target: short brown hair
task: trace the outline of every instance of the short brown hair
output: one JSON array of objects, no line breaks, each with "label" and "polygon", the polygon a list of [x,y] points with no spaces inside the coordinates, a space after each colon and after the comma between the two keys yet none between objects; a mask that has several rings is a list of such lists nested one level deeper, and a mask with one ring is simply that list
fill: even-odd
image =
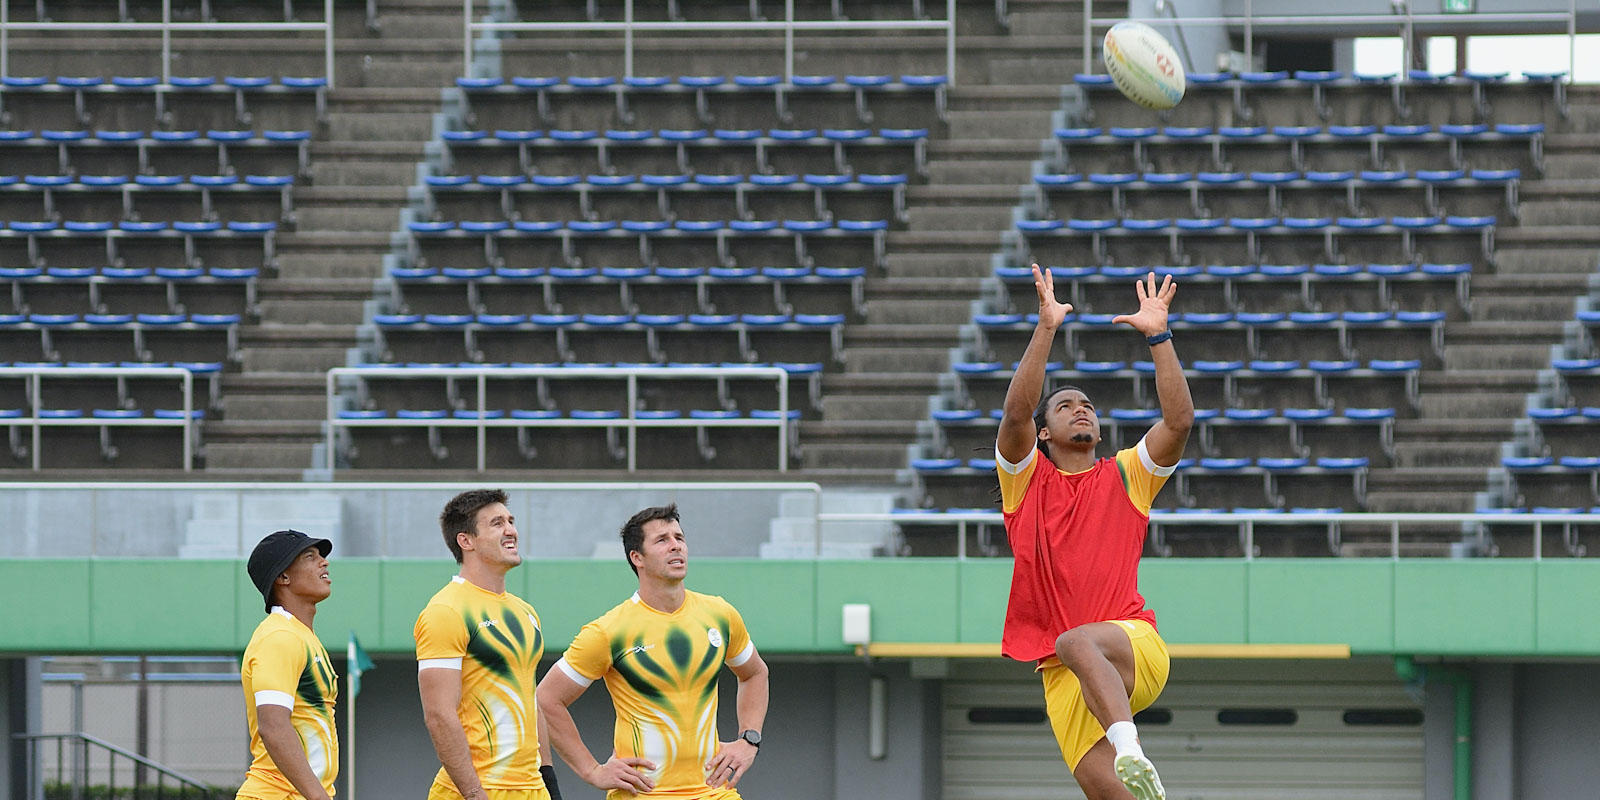
[{"label": "short brown hair", "polygon": [[642,528],[645,523],[659,520],[676,522],[680,521],[679,510],[674,502],[665,506],[649,507],[634,514],[622,527],[620,533],[626,559],[637,576],[638,569],[631,561],[631,552],[642,551],[644,534]]},{"label": "short brown hair", "polygon": [[476,535],[476,515],[482,508],[495,503],[508,504],[508,495],[501,489],[480,489],[464,492],[455,496],[446,504],[440,515],[439,519],[445,543],[458,564],[463,563],[463,553],[455,535],[464,531]]}]

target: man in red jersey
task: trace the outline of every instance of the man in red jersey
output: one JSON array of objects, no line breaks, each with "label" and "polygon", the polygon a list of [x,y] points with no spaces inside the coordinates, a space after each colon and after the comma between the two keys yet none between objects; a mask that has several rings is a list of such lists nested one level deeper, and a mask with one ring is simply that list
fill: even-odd
[{"label": "man in red jersey", "polygon": [[1059,387],[1040,398],[1054,335],[1072,307],[1056,300],[1052,275],[1033,265],[1039,321],[1008,389],[996,449],[1005,525],[1015,560],[1002,644],[1005,656],[1035,663],[1043,679],[1047,708],[1062,754],[1089,800],[1162,800],[1166,795],[1157,773],[1141,749],[1132,716],[1155,701],[1166,682],[1170,664],[1167,651],[1136,584],[1151,503],[1181,457],[1193,420],[1193,402],[1167,327],[1169,306],[1177,288],[1169,275],[1158,286],[1153,272],[1136,285],[1140,311],[1112,319],[1136,328],[1150,345],[1162,417],[1135,446],[1098,460],[1094,452],[1101,439],[1098,415],[1086,394],[1073,387]]}]

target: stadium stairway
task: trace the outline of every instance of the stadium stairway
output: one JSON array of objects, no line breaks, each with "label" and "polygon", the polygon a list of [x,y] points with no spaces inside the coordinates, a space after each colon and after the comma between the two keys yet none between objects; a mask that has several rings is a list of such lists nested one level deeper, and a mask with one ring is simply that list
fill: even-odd
[{"label": "stadium stairway", "polygon": [[[962,3],[957,86],[950,89],[948,130],[929,146],[929,182],[908,192],[910,221],[905,230],[890,233],[887,273],[867,281],[867,321],[846,328],[846,370],[824,378],[824,418],[801,425],[803,466],[818,479],[861,481],[871,469],[876,481],[894,481],[896,471],[905,469],[907,447],[915,441],[917,423],[927,419],[927,397],[937,393],[939,375],[948,370],[950,349],[960,344],[959,325],[970,316],[970,299],[976,296],[1017,200],[1017,186],[1027,181],[1039,150],[1037,131],[1047,130],[1051,112],[1059,107],[1062,86],[1080,66],[1081,4],[1053,2],[1011,2],[1009,29],[1000,27],[984,4]],[[1125,13],[1126,3],[1117,3],[1096,13]]]},{"label": "stadium stairway", "polygon": [[297,189],[298,226],[280,238],[277,274],[261,283],[262,322],[245,330],[241,339],[243,371],[224,378],[225,417],[206,426],[206,471],[214,476],[297,477],[312,464],[326,412],[324,369],[345,365],[347,350],[355,344],[356,331],[401,208],[441,101],[439,87],[448,86],[459,71],[460,5],[438,0],[384,0],[378,4],[379,29],[373,31],[354,7],[336,10],[339,61],[338,88],[329,94],[327,122],[312,149],[312,181]]}]

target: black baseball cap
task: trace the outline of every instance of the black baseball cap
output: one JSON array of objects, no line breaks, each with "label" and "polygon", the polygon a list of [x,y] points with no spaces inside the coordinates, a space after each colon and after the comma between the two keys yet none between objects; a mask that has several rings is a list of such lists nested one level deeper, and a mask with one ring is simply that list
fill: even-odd
[{"label": "black baseball cap", "polygon": [[267,535],[254,547],[247,564],[247,571],[253,583],[262,594],[266,611],[270,611],[273,604],[272,587],[275,579],[287,569],[297,556],[314,545],[324,558],[331,552],[332,546],[330,540],[311,537],[304,533],[292,530],[280,530]]}]

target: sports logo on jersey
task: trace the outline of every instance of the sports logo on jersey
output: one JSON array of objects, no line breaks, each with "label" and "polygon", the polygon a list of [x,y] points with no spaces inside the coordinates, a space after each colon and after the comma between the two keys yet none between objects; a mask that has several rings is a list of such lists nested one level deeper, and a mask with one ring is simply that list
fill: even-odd
[{"label": "sports logo on jersey", "polygon": [[716,628],[709,628],[707,632],[707,637],[710,644],[713,648],[720,648],[723,643],[721,632]]},{"label": "sports logo on jersey", "polygon": [[642,644],[627,649],[617,656],[618,660],[631,654],[636,653],[642,653],[654,648],[655,644]]}]

